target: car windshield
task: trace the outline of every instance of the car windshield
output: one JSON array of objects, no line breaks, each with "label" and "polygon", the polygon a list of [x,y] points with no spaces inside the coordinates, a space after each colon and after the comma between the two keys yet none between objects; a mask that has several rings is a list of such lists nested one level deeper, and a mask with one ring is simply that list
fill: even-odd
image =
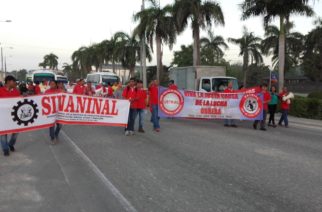
[{"label": "car windshield", "polygon": [[213,91],[219,92],[223,92],[228,86],[229,81],[230,82],[233,82],[233,90],[238,90],[238,81],[236,79],[230,78],[215,78],[214,77],[212,86]]},{"label": "car windshield", "polygon": [[111,85],[115,83],[115,82],[119,82],[119,77],[115,76],[111,76],[103,75],[102,78],[102,82],[106,85],[110,83]]},{"label": "car windshield", "polygon": [[46,80],[47,81],[51,81],[55,80],[55,76],[52,74],[34,74],[34,79],[33,79],[35,83],[39,82],[40,83]]}]

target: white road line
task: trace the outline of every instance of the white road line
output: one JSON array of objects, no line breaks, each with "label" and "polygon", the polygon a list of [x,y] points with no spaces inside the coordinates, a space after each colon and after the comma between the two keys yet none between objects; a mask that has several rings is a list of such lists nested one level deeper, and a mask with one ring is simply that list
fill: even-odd
[{"label": "white road line", "polygon": [[90,168],[104,184],[112,193],[120,203],[125,210],[129,212],[137,212],[137,211],[133,206],[121,193],[111,182],[88,157],[75,143],[64,131],[61,131],[62,135],[68,140],[71,146],[75,151],[87,164]]}]

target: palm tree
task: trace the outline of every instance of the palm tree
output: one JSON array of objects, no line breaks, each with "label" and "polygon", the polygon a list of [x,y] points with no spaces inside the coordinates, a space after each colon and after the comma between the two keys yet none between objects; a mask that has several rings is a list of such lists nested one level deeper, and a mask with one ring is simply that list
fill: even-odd
[{"label": "palm tree", "polygon": [[163,68],[162,59],[163,53],[162,49],[163,43],[169,44],[170,49],[172,49],[174,42],[175,44],[177,31],[176,30],[176,25],[172,15],[172,6],[168,5],[162,8],[153,0],[151,0],[151,7],[144,10],[135,14],[134,19],[135,21],[139,21],[138,25],[134,31],[134,35],[138,35],[141,39],[146,34],[147,41],[150,45],[151,50],[153,51],[153,41],[155,40],[156,45],[157,63],[157,79],[160,80],[160,78],[163,74]]},{"label": "palm tree", "polygon": [[[119,47],[116,52],[117,52],[118,57],[121,62],[123,67],[127,69],[129,69],[129,78],[134,77],[135,67],[137,62],[140,62],[141,58],[141,42],[135,36],[131,36],[126,33],[122,32],[119,32],[114,35],[116,39],[117,38]],[[151,61],[151,56],[150,51],[148,46],[146,44],[146,55],[149,61]]]},{"label": "palm tree", "polygon": [[83,74],[86,73],[90,72],[92,68],[91,69],[92,64],[90,50],[88,47],[80,47],[78,50],[73,53],[71,58],[73,62],[73,66],[77,68],[77,69],[81,71],[81,77],[83,77]]},{"label": "palm tree", "polygon": [[[286,29],[287,29],[285,47],[286,51],[285,58],[285,70],[287,71],[291,67],[298,64],[301,54],[303,47],[304,36],[301,33],[297,32],[290,32],[290,31],[293,26],[291,23]],[[279,35],[280,33],[278,27],[277,27],[273,25],[269,25],[265,27],[265,37],[266,37],[262,42],[262,51],[265,55],[269,56],[272,55],[272,60],[274,69],[278,66],[279,62],[278,51],[279,53]]]},{"label": "palm tree", "polygon": [[224,16],[222,10],[220,6],[217,2],[208,0],[207,1],[197,0],[176,0],[174,6],[174,15],[177,25],[178,31],[181,32],[186,28],[191,19],[191,25],[194,42],[193,47],[193,65],[196,66],[200,65],[200,29],[210,28],[214,22],[214,24],[224,25]]},{"label": "palm tree", "polygon": [[243,31],[243,35],[242,37],[237,39],[233,38],[229,38],[228,41],[236,45],[239,45],[240,49],[240,51],[239,55],[244,57],[243,58],[243,75],[244,73],[243,80],[243,84],[246,88],[247,78],[247,73],[249,65],[250,60],[251,58],[251,63],[252,65],[254,61],[256,63],[254,64],[259,64],[263,62],[263,58],[262,58],[260,50],[261,48],[261,43],[262,39],[258,37],[254,36],[253,32],[248,32],[246,27],[244,27]]},{"label": "palm tree", "polygon": [[220,58],[222,58],[224,56],[224,52],[221,48],[228,49],[228,46],[222,36],[215,36],[209,29],[208,34],[208,38],[206,37],[201,38],[200,43],[201,43],[201,47],[210,51],[216,58],[215,58],[217,63],[219,62]]},{"label": "palm tree", "polygon": [[106,49],[105,47],[106,53],[106,61],[111,61],[112,65],[113,72],[116,73],[116,62],[119,62],[119,57],[118,52],[121,46],[120,47],[119,33],[123,34],[121,33],[123,32],[117,32],[112,36],[110,40],[106,41],[105,40]]},{"label": "palm tree", "polygon": [[286,26],[289,21],[290,15],[295,14],[310,16],[314,13],[312,8],[308,4],[309,0],[249,0],[244,0],[241,6],[243,12],[242,19],[246,19],[253,16],[264,16],[264,26],[268,25],[274,18],[279,17],[279,23],[280,27],[279,32],[279,60],[278,58],[279,64],[279,88],[281,91],[284,86],[284,77],[285,55],[285,50],[286,44],[285,46],[286,34]]},{"label": "palm tree", "polygon": [[317,86],[322,79],[322,19],[318,18],[314,23],[316,27],[312,30],[310,31],[306,37],[304,54],[303,59],[303,65],[306,75],[316,82]]},{"label": "palm tree", "polygon": [[57,70],[58,68],[58,61],[59,57],[52,53],[49,54],[45,55],[43,59],[43,62],[39,63],[39,66],[44,68],[45,70],[48,66],[49,68],[50,69]]}]

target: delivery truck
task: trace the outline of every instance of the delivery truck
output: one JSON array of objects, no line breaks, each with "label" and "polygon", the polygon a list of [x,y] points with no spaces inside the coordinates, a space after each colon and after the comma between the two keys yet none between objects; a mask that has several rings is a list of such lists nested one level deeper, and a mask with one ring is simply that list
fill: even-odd
[{"label": "delivery truck", "polygon": [[226,76],[226,68],[223,66],[193,66],[189,67],[176,67],[170,68],[169,72],[169,76],[170,80],[173,80],[176,85],[177,85],[179,89],[189,90],[193,90],[205,92],[222,92],[226,89],[229,82],[233,82],[233,89],[238,91],[238,80],[235,78]]}]

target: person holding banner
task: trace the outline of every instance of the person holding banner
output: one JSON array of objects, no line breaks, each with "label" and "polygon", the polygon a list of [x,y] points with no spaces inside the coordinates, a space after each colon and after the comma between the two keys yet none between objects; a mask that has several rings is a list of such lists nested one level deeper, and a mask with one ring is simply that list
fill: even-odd
[{"label": "person holding banner", "polygon": [[135,79],[133,78],[131,78],[129,82],[127,87],[124,90],[122,95],[124,98],[125,99],[129,100],[131,104],[130,105],[130,109],[129,114],[127,127],[125,130],[125,136],[134,135],[134,127],[136,114],[137,102],[137,89],[135,86]]},{"label": "person holding banner", "polygon": [[[227,127],[232,127],[237,128],[237,124],[236,126],[235,121],[234,119],[225,119],[225,123],[224,126]],[[230,81],[228,84],[227,88],[224,91],[224,93],[232,93],[234,92],[233,87],[233,82]]]},{"label": "person holding banner", "polygon": [[260,130],[265,131],[267,130],[265,124],[266,126],[266,121],[268,108],[268,104],[271,100],[271,96],[269,92],[267,90],[267,84],[262,84],[261,86],[261,90],[263,97],[263,119],[261,120],[255,120],[254,124],[253,122],[253,127],[256,131],[258,123],[260,122]]},{"label": "person holding banner", "polygon": [[160,132],[160,128],[158,112],[159,107],[158,102],[159,104],[158,98],[159,98],[158,94],[159,90],[159,85],[157,80],[153,80],[150,84],[149,89],[149,100],[152,114],[151,117],[151,122],[153,123],[153,127],[156,132]]},{"label": "person holding banner", "polygon": [[[53,124],[55,125],[49,128],[49,133],[51,141],[51,144],[55,145],[58,141],[58,136],[60,131],[62,127],[62,125],[57,123],[58,124]],[[50,81],[49,85],[50,87],[49,89],[45,91],[45,94],[54,94],[62,92],[62,90],[58,89],[57,86],[57,82],[55,81]]]},{"label": "person holding banner", "polygon": [[[21,96],[20,95],[20,93],[18,89],[17,88],[16,80],[12,75],[11,77],[10,75],[5,78],[5,83],[4,87],[1,87],[0,90],[0,98],[17,97]],[[2,135],[0,136],[2,149],[5,157],[10,155],[10,151],[14,152],[15,150],[15,146],[14,148],[18,135],[18,133],[13,133],[11,136],[9,143],[8,140],[8,136],[10,135]]]}]

